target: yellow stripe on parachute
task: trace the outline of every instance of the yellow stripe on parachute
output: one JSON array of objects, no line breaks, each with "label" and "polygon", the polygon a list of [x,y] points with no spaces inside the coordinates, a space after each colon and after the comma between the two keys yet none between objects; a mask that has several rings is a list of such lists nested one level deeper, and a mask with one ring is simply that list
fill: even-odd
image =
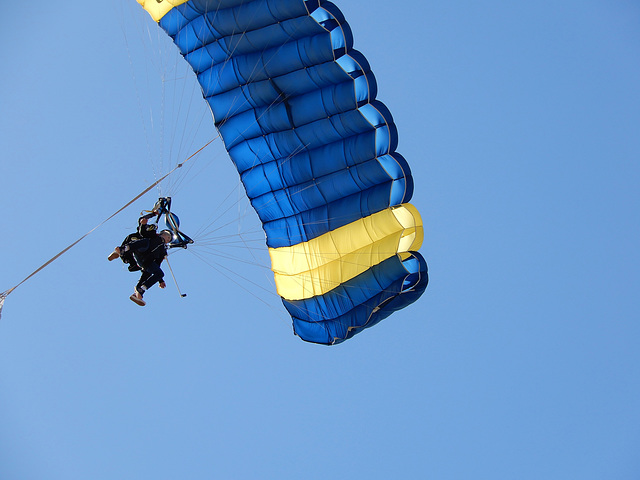
[{"label": "yellow stripe on parachute", "polygon": [[278,294],[288,300],[300,300],[324,294],[396,254],[419,250],[423,240],[423,229],[421,217],[416,208],[410,204],[402,204],[360,219],[311,240],[292,246],[269,249]]},{"label": "yellow stripe on parachute", "polygon": [[174,7],[187,2],[189,0],[136,0],[152,17],[154,21],[159,22],[162,18],[165,15]]}]

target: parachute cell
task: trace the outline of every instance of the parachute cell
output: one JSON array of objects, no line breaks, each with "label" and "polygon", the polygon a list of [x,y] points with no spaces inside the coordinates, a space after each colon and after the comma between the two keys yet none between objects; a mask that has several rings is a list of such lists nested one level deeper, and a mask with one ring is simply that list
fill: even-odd
[{"label": "parachute cell", "polygon": [[413,182],[407,162],[397,151],[397,131],[389,110],[376,98],[377,88],[374,76],[364,56],[353,48],[352,32],[339,9],[330,2],[319,0],[137,0],[171,37],[196,74],[226,148],[239,173],[248,196],[264,227],[279,295],[293,319],[294,332],[306,341],[327,344],[339,343],[418,299],[428,282],[426,262],[418,252],[423,236],[420,214],[409,202],[413,192]]}]

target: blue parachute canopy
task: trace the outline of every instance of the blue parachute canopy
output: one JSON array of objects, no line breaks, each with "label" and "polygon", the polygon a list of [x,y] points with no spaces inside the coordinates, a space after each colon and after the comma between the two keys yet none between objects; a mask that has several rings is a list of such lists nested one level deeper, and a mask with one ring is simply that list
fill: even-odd
[{"label": "blue parachute canopy", "polygon": [[399,135],[387,106],[377,100],[376,80],[365,57],[353,48],[352,31],[338,8],[331,2],[319,0],[174,0],[165,3],[154,0],[138,0],[173,40],[195,72],[227,150],[238,171],[249,199],[264,226],[278,292],[292,317],[295,333],[307,341],[326,344],[339,343],[415,301],[427,287],[427,264],[418,252],[423,238],[422,220],[416,208],[408,203],[413,193],[413,181],[407,161],[396,150]]}]

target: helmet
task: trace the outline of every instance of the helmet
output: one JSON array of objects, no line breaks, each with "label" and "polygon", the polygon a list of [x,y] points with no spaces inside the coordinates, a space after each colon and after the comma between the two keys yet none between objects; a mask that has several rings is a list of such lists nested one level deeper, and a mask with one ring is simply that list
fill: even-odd
[{"label": "helmet", "polygon": [[167,229],[165,229],[160,232],[159,231],[159,235],[168,234],[170,239],[169,242],[173,241],[174,237],[174,235],[172,231]]}]

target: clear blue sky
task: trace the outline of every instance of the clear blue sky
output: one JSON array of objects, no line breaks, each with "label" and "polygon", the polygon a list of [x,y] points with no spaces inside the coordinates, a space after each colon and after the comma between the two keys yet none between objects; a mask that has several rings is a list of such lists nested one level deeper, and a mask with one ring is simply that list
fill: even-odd
[{"label": "clear blue sky", "polygon": [[[4,480],[275,479],[394,479],[587,480],[640,478],[640,294],[638,240],[640,236],[640,8],[634,0],[539,2],[411,0],[403,2],[336,0],[353,28],[356,46],[369,58],[379,83],[379,98],[389,106],[399,127],[399,149],[412,166],[416,187],[413,202],[425,217],[426,239],[422,251],[430,266],[431,282],[422,300],[342,345],[329,348],[304,343],[292,335],[288,317],[273,291],[264,248],[249,248],[257,222],[236,191],[237,175],[218,141],[195,159],[190,170],[162,188],[172,196],[186,232],[218,229],[243,246],[230,262],[221,246],[201,257],[179,251],[170,260],[186,299],[180,299],[169,277],[168,289],[148,292],[149,306],[140,309],[127,299],[137,278],[105,257],[134,226],[139,210],[150,207],[159,194],[155,191],[102,227],[7,298],[0,325],[0,478]],[[6,3],[0,35],[0,144],[4,250],[0,254],[0,290],[11,287],[53,255],[95,226],[152,182],[155,166],[182,160],[214,135],[203,104],[180,65],[160,64],[156,27],[133,0]],[[191,107],[176,112],[176,101]]]}]

